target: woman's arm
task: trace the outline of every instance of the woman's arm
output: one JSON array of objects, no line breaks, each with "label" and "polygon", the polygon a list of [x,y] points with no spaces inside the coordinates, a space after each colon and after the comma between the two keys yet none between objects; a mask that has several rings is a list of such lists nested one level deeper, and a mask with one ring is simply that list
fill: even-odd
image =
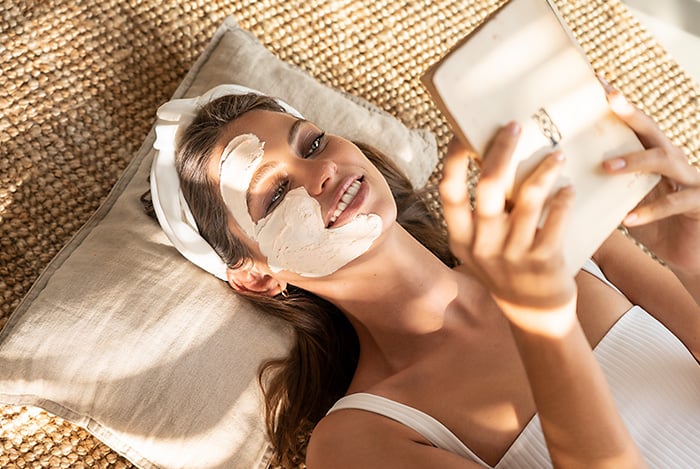
[{"label": "woman's arm", "polygon": [[689,292],[693,297],[695,299],[696,305],[700,306],[700,274],[692,274],[681,272],[677,272],[676,277],[685,287],[687,292]]},{"label": "woman's arm", "polygon": [[672,143],[652,119],[633,106],[616,89],[608,88],[608,97],[612,110],[634,130],[644,145],[646,150],[617,157],[604,162],[603,166],[610,174],[622,173],[651,172],[661,175],[661,180],[645,199],[625,218],[624,223],[634,238],[638,240],[666,263],[698,305],[700,304],[700,168],[692,166],[683,151]]},{"label": "woman's arm", "polygon": [[629,299],[645,308],[684,342],[696,358],[700,359],[700,171],[690,163],[683,151],[672,143],[653,120],[628,102],[617,90],[606,84],[611,109],[635,131],[644,146],[644,150],[613,158],[603,163],[603,168],[613,175],[617,173],[652,172],[661,175],[661,180],[650,193],[623,221],[631,235],[667,264],[667,270],[640,252],[618,233],[603,245],[598,255],[601,268]]},{"label": "woman's arm", "polygon": [[[556,154],[548,156],[525,181],[512,201],[512,210],[505,210],[506,167],[519,133],[517,126],[509,125],[496,136],[485,158],[476,192],[476,207],[471,211],[465,180],[467,151],[454,140],[446,158],[440,190],[452,251],[464,264],[459,267],[477,276],[489,290],[508,320],[525,368],[552,460],[557,467],[610,468],[644,467],[641,456],[617,411],[609,388],[576,317],[576,288],[574,280],[566,271],[561,245],[564,225],[574,194],[564,188],[549,199],[549,193],[561,166],[562,158]],[[548,213],[540,229],[538,224],[545,209]]]},{"label": "woman's arm", "polygon": [[[619,415],[603,373],[593,355],[588,342],[578,323],[572,318],[570,329],[562,335],[549,336],[512,323],[512,329],[530,384],[545,438],[555,468],[636,468],[645,466],[640,454]],[[559,311],[560,317],[576,316],[573,301],[566,311]],[[521,315],[524,311],[510,310],[502,306],[508,315]]]},{"label": "woman's arm", "polygon": [[678,337],[700,362],[700,308],[689,291],[673,272],[648,255],[629,238],[619,231],[615,231],[606,241],[593,257],[608,278],[631,302],[642,307]]}]

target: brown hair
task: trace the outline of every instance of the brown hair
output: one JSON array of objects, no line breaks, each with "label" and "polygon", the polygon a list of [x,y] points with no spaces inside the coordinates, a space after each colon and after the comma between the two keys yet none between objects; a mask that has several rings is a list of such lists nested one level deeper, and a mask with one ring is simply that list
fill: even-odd
[{"label": "brown hair", "polygon": [[[290,325],[294,333],[293,346],[288,356],[263,364],[259,378],[265,397],[267,430],[275,452],[274,463],[283,467],[296,467],[303,463],[306,445],[312,429],[337,400],[345,394],[355,371],[359,354],[359,345],[356,333],[345,315],[332,304],[303,289],[288,286],[289,296],[272,298],[248,293],[240,293],[261,310],[280,318]],[[224,96],[206,105],[182,135],[177,152],[176,165],[183,194],[190,207],[201,234],[228,266],[237,268],[250,258],[250,253],[227,228],[227,212],[218,190],[208,176],[207,167],[213,147],[225,125],[252,109],[285,112],[274,99],[254,94]],[[454,265],[455,261],[447,246],[445,238],[422,193],[414,191],[409,181],[393,163],[367,145],[357,145],[387,179],[398,207],[398,222],[409,232],[448,265]]]}]

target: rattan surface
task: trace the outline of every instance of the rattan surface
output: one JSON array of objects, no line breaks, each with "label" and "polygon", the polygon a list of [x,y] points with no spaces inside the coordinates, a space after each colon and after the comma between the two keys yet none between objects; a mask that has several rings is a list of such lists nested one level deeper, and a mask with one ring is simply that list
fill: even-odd
[{"label": "rattan surface", "polygon": [[[412,127],[426,127],[435,132],[442,150],[452,134],[417,79],[424,69],[498,6],[503,0],[402,0],[261,0],[178,0],[18,1],[1,0],[0,7],[0,321],[1,327],[45,266],[97,208],[141,144],[153,123],[156,106],[167,100],[225,16],[232,15],[283,60],[299,65],[325,83],[368,99]],[[700,104],[698,88],[616,0],[561,1],[556,1],[596,68],[659,122],[664,130],[697,162],[700,157]],[[0,413],[0,467],[131,467],[129,463],[83,430],[38,410],[7,406]]]}]

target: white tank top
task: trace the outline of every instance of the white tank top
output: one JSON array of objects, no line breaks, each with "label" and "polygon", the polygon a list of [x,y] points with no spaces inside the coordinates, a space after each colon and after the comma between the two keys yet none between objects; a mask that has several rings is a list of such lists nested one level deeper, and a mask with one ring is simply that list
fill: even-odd
[{"label": "white tank top", "polygon": [[[594,353],[606,377],[622,418],[650,468],[681,469],[700,467],[700,366],[681,341],[639,306],[634,306],[615,324],[596,347]],[[412,428],[437,447],[465,457],[486,467],[491,468],[440,422],[422,411],[383,397],[366,393],[356,393],[341,398],[328,412],[343,409],[362,409],[385,416]],[[536,414],[493,469],[536,468],[548,468],[552,465],[538,418]],[[615,288],[605,277],[597,265],[590,261],[583,268]]]}]

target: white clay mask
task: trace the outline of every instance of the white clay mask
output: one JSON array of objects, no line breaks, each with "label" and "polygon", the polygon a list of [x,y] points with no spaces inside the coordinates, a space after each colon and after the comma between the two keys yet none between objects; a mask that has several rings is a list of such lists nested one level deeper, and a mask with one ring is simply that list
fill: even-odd
[{"label": "white clay mask", "polygon": [[275,272],[285,270],[307,277],[323,277],[331,274],[366,252],[381,233],[382,219],[376,214],[359,215],[341,227],[328,229],[324,223],[319,202],[308,194],[303,186],[290,191],[272,212],[256,223],[251,219],[246,200],[246,192],[255,171],[262,162],[264,144],[253,133],[235,137],[227,146],[223,153],[220,164],[220,192],[227,207],[243,230],[258,243],[262,252],[267,258],[269,267]]}]

